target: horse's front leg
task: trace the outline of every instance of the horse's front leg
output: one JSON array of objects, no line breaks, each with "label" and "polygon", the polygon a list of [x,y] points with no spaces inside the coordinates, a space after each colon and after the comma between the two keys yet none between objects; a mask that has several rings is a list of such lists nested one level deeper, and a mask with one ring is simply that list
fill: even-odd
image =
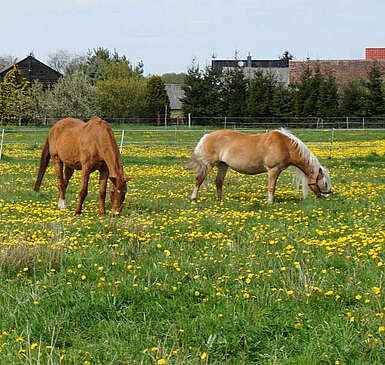
[{"label": "horse's front leg", "polygon": [[59,190],[58,207],[60,209],[66,209],[65,198],[65,193],[66,187],[63,175],[63,162],[57,157],[56,156],[53,160],[55,172],[57,178],[58,190]]},{"label": "horse's front leg", "polygon": [[105,203],[107,184],[108,180],[109,172],[108,170],[100,170],[99,187],[99,210],[100,214],[104,215],[105,213]]},{"label": "horse's front leg", "polygon": [[276,187],[276,183],[280,173],[281,173],[281,169],[280,169],[276,167],[274,168],[272,168],[268,169],[268,183],[267,187],[268,191],[267,201],[268,203],[272,203],[274,200],[274,196]]},{"label": "horse's front leg", "polygon": [[222,189],[224,181],[228,168],[228,167],[225,163],[221,162],[219,164],[218,162],[217,169],[218,169],[215,182],[216,186],[217,197],[220,201],[223,197],[223,193]]},{"label": "horse's front leg", "polygon": [[78,200],[76,208],[74,214],[77,215],[81,214],[82,209],[82,205],[86,196],[87,196],[88,192],[88,187],[90,171],[88,168],[83,167],[82,172],[82,185],[78,195]]}]

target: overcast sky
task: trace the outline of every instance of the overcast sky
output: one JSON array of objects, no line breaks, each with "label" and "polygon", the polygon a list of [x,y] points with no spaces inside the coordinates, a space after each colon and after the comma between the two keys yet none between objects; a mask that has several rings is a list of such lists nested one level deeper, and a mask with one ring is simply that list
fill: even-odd
[{"label": "overcast sky", "polygon": [[76,54],[85,54],[89,48],[104,47],[125,54],[133,64],[143,61],[145,74],[161,74],[169,72],[185,72],[195,58],[202,67],[210,63],[213,54],[219,59],[233,59],[237,50],[239,59],[246,58],[249,52],[253,59],[275,59],[287,49],[300,61],[308,57],[312,59],[355,59],[364,58],[364,47],[385,47],[385,29],[384,25],[385,1],[379,0],[173,0],[48,0],[18,1],[2,1],[0,19],[0,56],[12,55],[21,59],[33,51],[35,57],[45,62],[49,54],[59,50],[66,50]]}]

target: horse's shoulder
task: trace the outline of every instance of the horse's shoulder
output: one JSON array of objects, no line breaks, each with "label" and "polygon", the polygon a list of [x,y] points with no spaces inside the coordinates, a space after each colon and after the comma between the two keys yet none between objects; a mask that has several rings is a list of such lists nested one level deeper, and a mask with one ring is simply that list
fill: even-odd
[{"label": "horse's shoulder", "polygon": [[108,122],[104,120],[99,117],[92,117],[87,123],[87,125],[92,126],[97,126],[109,128],[111,127],[109,123]]}]

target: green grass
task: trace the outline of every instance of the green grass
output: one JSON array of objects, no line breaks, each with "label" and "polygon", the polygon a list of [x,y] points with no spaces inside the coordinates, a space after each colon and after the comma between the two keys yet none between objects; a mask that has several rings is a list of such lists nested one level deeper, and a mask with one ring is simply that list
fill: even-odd
[{"label": "green grass", "polygon": [[[190,148],[143,148],[126,145],[123,154],[126,174],[132,177],[123,214],[118,217],[97,215],[97,175],[92,176],[83,216],[73,217],[80,176],[76,174],[70,184],[67,197],[68,211],[58,211],[55,181],[52,169],[47,170],[40,194],[32,191],[40,151],[33,135],[20,133],[19,139],[28,145],[6,144],[0,167],[0,364],[155,364],[235,364],[381,364],[385,362],[384,256],[385,216],[384,152],[363,154],[361,149],[345,158],[321,160],[331,173],[334,193],[328,200],[321,201],[312,196],[304,200],[292,189],[289,173],[283,173],[279,180],[275,203],[269,206],[265,201],[266,175],[248,176],[230,172],[224,186],[225,198],[221,203],[216,200],[212,183],[202,188],[197,203],[189,203],[188,196],[192,190],[193,174],[183,168]],[[299,137],[311,142],[313,134],[298,131]],[[353,135],[357,142],[368,141],[366,133]],[[187,134],[180,137],[181,143],[190,143],[194,139]],[[375,141],[384,138],[379,131],[370,137]],[[152,140],[167,140],[154,133]]]}]

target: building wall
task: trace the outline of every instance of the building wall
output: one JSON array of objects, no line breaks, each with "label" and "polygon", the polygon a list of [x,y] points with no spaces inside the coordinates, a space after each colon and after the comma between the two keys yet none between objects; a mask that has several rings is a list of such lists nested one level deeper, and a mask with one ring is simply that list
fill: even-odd
[{"label": "building wall", "polygon": [[291,60],[289,63],[289,83],[294,84],[300,81],[301,75],[307,65],[308,65],[313,69],[318,66],[319,66],[322,73],[328,72],[332,72],[338,84],[342,84],[360,78],[367,79],[367,73],[373,63],[376,62],[385,70],[385,60],[371,61],[373,60],[325,60],[295,61]]}]

